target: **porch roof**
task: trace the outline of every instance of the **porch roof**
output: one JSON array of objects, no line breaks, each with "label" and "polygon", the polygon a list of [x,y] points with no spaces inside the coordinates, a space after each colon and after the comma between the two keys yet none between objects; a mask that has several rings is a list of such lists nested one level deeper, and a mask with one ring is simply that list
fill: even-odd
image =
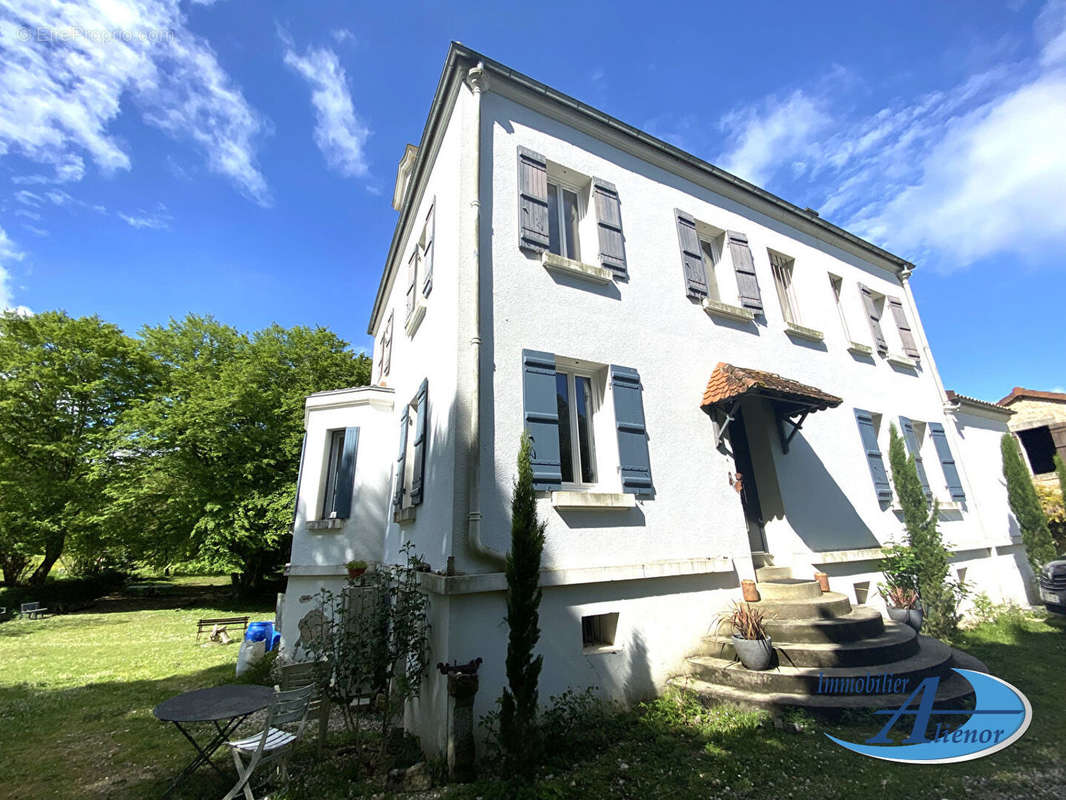
[{"label": "porch roof", "polygon": [[739,367],[719,361],[711,376],[701,402],[701,409],[709,413],[722,406],[728,406],[745,395],[756,394],[795,408],[791,413],[817,411],[835,407],[842,403],[842,399],[811,386],[769,372]]}]

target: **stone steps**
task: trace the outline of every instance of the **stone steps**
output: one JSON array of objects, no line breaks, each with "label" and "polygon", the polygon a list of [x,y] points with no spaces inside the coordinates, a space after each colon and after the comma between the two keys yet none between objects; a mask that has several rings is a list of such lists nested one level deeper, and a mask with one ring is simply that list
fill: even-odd
[{"label": "stone steps", "polygon": [[760,601],[787,600],[801,600],[816,599],[823,594],[820,586],[817,581],[787,578],[772,580],[757,583],[757,587],[760,597]]},{"label": "stone steps", "polygon": [[765,625],[767,632],[775,642],[812,643],[852,642],[865,637],[880,635],[884,631],[885,623],[880,612],[875,609],[859,605],[846,614],[835,617],[812,619],[785,619],[781,618],[767,619]]},{"label": "stone steps", "polygon": [[800,620],[838,618],[851,612],[852,606],[847,596],[837,592],[828,592],[812,598],[779,600],[761,600],[751,605],[765,612],[770,620]]},{"label": "stone steps", "polygon": [[858,666],[777,666],[764,671],[750,671],[732,659],[707,656],[694,656],[687,659],[688,669],[695,678],[720,686],[726,686],[762,694],[818,694],[819,680],[834,679],[863,678],[871,674],[879,675],[890,674],[906,680],[905,692],[912,691],[920,680],[931,675],[942,675],[951,664],[952,648],[934,639],[919,635],[917,651],[907,657],[877,664]]},{"label": "stone steps", "polygon": [[772,581],[782,579],[788,579],[792,577],[791,568],[783,566],[766,566],[756,569],[756,582]]},{"label": "stone steps", "polygon": [[[770,692],[758,692],[712,683],[689,676],[670,679],[670,684],[684,691],[696,693],[707,704],[727,703],[747,708],[775,710],[786,707],[802,707],[814,711],[848,709],[855,710],[897,708],[907,699],[908,694],[842,695],[818,695]],[[941,680],[936,697],[937,705],[957,703],[974,695],[970,683],[957,674],[952,673]],[[965,668],[974,669],[973,665]]]},{"label": "stone steps", "polygon": [[[916,654],[919,648],[918,637],[910,627],[890,622],[880,634],[844,643],[834,642],[792,642],[780,641],[771,634],[777,664],[794,667],[871,667],[899,661]],[[704,655],[722,659],[732,660],[736,658],[731,636],[709,636],[704,638]]]}]

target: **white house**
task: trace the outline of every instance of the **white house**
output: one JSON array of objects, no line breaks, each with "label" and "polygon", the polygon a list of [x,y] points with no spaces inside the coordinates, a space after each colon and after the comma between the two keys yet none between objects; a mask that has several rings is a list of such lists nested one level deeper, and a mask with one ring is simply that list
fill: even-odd
[{"label": "white house", "polygon": [[[547,521],[541,613],[542,698],[588,685],[624,701],[661,689],[757,565],[789,565],[796,574],[828,573],[833,590],[875,605],[880,549],[903,530],[886,470],[889,425],[902,428],[931,494],[941,501],[943,530],[966,581],[997,599],[1025,600],[1024,553],[1013,529],[998,465],[1006,415],[987,404],[945,394],[908,283],[913,265],[751,184],[463,46],[452,44],[418,148],[409,145],[400,163],[393,202],[399,216],[368,327],[375,343],[372,387],[311,395],[283,623],[284,646],[291,651],[318,587],[342,585],[347,559],[394,560],[406,541],[433,567],[423,583],[431,598],[433,663],[484,659],[475,714],[491,710],[505,680],[504,559],[510,536],[509,504],[521,431],[533,436],[540,517]],[[444,680],[433,670],[408,721],[429,751],[443,748],[448,704]]]}]

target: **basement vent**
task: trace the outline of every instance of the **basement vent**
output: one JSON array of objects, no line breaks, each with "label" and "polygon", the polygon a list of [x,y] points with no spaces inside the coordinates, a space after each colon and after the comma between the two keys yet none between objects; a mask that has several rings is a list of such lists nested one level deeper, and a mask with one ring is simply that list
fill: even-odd
[{"label": "basement vent", "polygon": [[582,638],[583,648],[587,649],[614,648],[619,614],[615,612],[596,615],[585,616],[581,617]]}]

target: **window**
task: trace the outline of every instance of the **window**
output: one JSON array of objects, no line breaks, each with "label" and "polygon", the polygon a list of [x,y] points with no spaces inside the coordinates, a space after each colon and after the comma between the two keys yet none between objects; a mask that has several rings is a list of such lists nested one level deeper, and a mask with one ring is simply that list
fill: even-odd
[{"label": "window", "polygon": [[619,614],[615,612],[581,617],[582,639],[583,648],[590,649],[609,648],[615,645]]},{"label": "window", "polygon": [[553,253],[575,261],[580,261],[579,233],[580,211],[580,200],[578,191],[549,179],[547,186],[548,196],[549,251]]},{"label": "window", "polygon": [[793,272],[794,260],[773,251],[769,251],[772,271],[779,300],[786,323],[800,325],[799,307],[797,302],[793,280]]},{"label": "window", "polygon": [[557,404],[559,419],[559,433],[562,480],[563,484],[589,485],[597,482],[593,427],[593,385],[591,376],[568,372],[557,371],[555,379]]},{"label": "window", "polygon": [[379,381],[389,375],[391,364],[391,356],[394,312],[390,312],[388,319],[383,330],[379,360]]},{"label": "window", "polygon": [[344,449],[345,433],[344,429],[329,431],[329,446],[326,473],[325,489],[323,495],[322,510],[319,519],[337,518],[338,514],[337,503],[337,490]]},{"label": "window", "polygon": [[880,355],[885,356],[888,352],[888,347],[880,321],[884,312],[885,302],[885,295],[874,291],[868,287],[860,284],[860,291],[873,342],[874,347]]},{"label": "window", "polygon": [[841,277],[829,273],[829,280],[835,303],[844,335],[845,341],[850,342],[851,338],[843,305],[842,300],[843,281]]},{"label": "window", "polygon": [[718,284],[716,269],[721,260],[724,234],[714,235],[700,232],[699,239],[706,277],[708,298],[715,301],[721,301],[721,297]]},{"label": "window", "polygon": [[408,262],[408,282],[406,294],[406,320],[405,327],[409,336],[414,335],[425,313],[425,299],[430,293],[432,287],[433,267],[433,245],[435,221],[435,201],[427,214],[421,233],[415,244]]},{"label": "window", "polygon": [[400,419],[399,446],[393,502],[397,515],[395,519],[402,522],[413,519],[413,507],[421,504],[423,498],[424,474],[426,459],[426,438],[428,422],[428,381],[424,380],[415,396],[403,409]]}]

